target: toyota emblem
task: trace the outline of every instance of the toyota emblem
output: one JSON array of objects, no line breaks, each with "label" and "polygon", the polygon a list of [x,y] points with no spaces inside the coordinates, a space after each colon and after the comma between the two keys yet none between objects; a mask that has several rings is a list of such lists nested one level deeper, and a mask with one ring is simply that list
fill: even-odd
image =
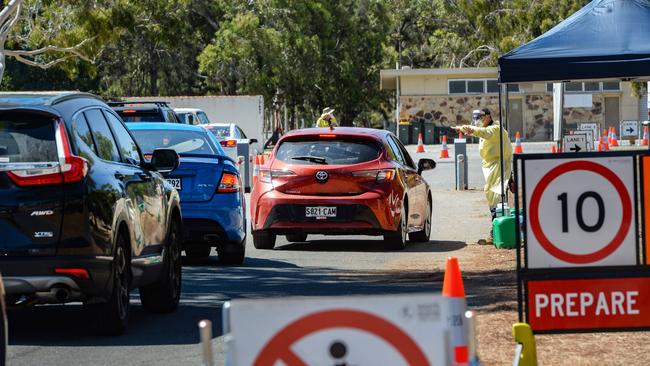
[{"label": "toyota emblem", "polygon": [[315,175],[316,179],[319,183],[324,183],[328,181],[329,175],[326,171],[317,171]]}]

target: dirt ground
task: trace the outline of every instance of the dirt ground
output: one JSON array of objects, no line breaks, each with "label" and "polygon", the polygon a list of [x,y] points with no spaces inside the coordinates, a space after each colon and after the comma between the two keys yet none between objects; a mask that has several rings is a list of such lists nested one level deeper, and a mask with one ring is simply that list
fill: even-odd
[{"label": "dirt ground", "polygon": [[[511,365],[514,355],[515,345],[512,335],[512,325],[517,322],[516,255],[515,250],[500,250],[492,246],[475,244],[489,229],[489,217],[484,207],[483,193],[479,191],[460,192],[448,191],[435,194],[434,207],[438,207],[436,220],[437,225],[431,236],[444,251],[445,242],[462,240],[468,244],[462,248],[450,251],[449,255],[458,256],[463,276],[469,309],[477,312],[478,353],[483,365]],[[550,335],[536,335],[538,361],[539,365],[650,365],[650,332],[619,332],[615,333],[593,333]],[[402,257],[388,264],[388,268],[397,271],[409,280],[422,281],[442,281],[445,263],[433,263],[432,258],[421,254]]]}]

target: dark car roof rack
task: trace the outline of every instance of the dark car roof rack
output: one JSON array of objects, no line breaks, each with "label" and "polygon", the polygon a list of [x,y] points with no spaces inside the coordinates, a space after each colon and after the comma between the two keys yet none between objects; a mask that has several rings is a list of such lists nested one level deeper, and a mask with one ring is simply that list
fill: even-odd
[{"label": "dark car roof rack", "polygon": [[50,106],[70,100],[80,98],[92,98],[104,102],[104,99],[94,94],[76,91],[58,91],[54,92],[0,92],[0,100],[7,98],[12,99],[12,103],[19,104],[37,106],[37,105]]},{"label": "dark car roof rack", "polygon": [[135,106],[139,104],[153,104],[160,107],[169,107],[169,103],[167,101],[143,100],[136,100],[132,101],[111,101],[107,103],[109,106],[114,107],[131,106]]}]

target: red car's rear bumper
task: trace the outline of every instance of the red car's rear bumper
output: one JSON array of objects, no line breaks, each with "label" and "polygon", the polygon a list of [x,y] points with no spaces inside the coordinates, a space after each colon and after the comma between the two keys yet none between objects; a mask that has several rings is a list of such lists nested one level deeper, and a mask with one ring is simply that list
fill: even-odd
[{"label": "red car's rear bumper", "polygon": [[[389,207],[388,200],[382,192],[376,191],[370,191],[356,196],[311,196],[287,194],[273,190],[262,193],[253,203],[251,215],[253,231],[271,230],[280,234],[298,229],[306,233],[339,234],[374,234],[379,235],[386,231],[392,231],[397,230],[397,223],[400,215]],[[305,207],[320,206],[337,207],[337,217],[319,219],[306,217]]]}]

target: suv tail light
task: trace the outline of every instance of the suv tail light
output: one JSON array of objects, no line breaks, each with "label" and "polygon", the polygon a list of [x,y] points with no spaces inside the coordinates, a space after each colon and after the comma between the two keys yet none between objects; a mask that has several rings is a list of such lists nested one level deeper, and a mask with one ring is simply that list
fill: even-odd
[{"label": "suv tail light", "polygon": [[240,185],[239,178],[235,173],[224,172],[222,176],[221,181],[219,184],[218,191],[220,193],[232,193],[240,191]]},{"label": "suv tail light", "polygon": [[376,182],[391,181],[394,179],[396,173],[395,169],[380,169],[378,170],[368,170],[358,171],[352,172],[352,175],[356,177],[364,177],[378,181]]},{"label": "suv tail light", "polygon": [[235,140],[222,140],[221,139],[220,144],[222,147],[226,147],[230,148],[238,146],[237,145],[237,141]]},{"label": "suv tail light", "polygon": [[265,183],[271,183],[272,179],[274,178],[291,177],[297,175],[293,171],[287,170],[278,170],[260,169],[258,177],[259,181]]},{"label": "suv tail light", "polygon": [[62,120],[56,121],[56,128],[55,135],[59,161],[58,165],[46,163],[32,164],[21,165],[24,169],[18,169],[6,172],[9,177],[17,186],[30,186],[80,182],[87,174],[88,168],[88,163],[84,158],[72,155],[68,138]]}]

